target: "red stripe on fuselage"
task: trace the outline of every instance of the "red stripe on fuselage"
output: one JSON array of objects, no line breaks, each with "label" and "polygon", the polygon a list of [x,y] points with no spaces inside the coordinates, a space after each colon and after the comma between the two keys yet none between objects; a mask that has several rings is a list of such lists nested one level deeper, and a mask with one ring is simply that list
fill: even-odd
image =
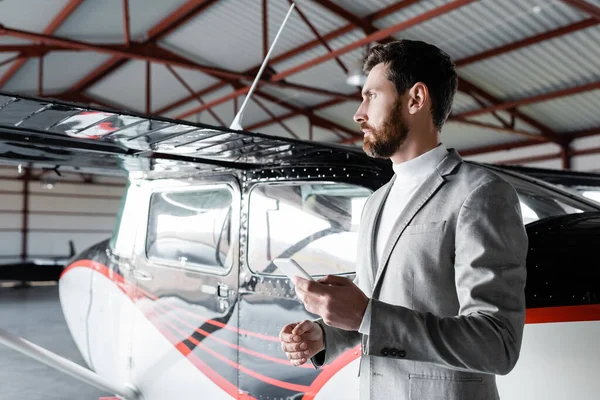
[{"label": "red stripe on fuselage", "polygon": [[600,321],[600,304],[588,304],[590,305],[567,306],[536,308],[526,309],[526,324],[552,323],[565,322],[575,322],[596,321]]},{"label": "red stripe on fuselage", "polygon": [[[306,392],[310,387],[278,380],[258,373],[229,360],[185,333],[172,323],[166,322],[172,328],[184,335],[186,339],[218,359],[239,370],[253,377],[266,383],[293,391]],[[102,264],[92,260],[81,260],[73,263],[66,268],[61,275],[61,279],[69,271],[78,267],[90,268],[115,282],[120,289],[133,300],[137,296],[137,292],[145,292],[141,289],[129,286],[121,275]],[[154,314],[154,311],[145,312],[141,310],[150,321],[164,336],[168,338],[179,351],[191,361],[192,356],[198,359],[193,364],[198,367],[200,362],[206,368],[211,368],[194,355],[191,349],[174,336],[167,328],[158,323],[150,314]],[[172,316],[177,320],[195,329],[195,331],[205,336],[223,343],[238,350],[270,361],[289,365],[289,361],[268,356],[228,343],[221,339],[184,321],[176,316]],[[241,333],[248,333],[260,337],[266,337],[269,341],[273,337],[237,329],[217,321],[211,321],[217,326],[230,328]],[[173,309],[183,311],[197,318],[201,316],[183,308],[165,304]],[[212,370],[210,374],[203,368],[202,372],[214,381],[213,376],[217,376],[226,381],[225,379]],[[158,298],[149,294],[145,295],[156,302]],[[160,311],[167,311],[161,306],[157,304],[156,308]],[[307,364],[304,368],[311,368]]]},{"label": "red stripe on fuselage", "polygon": [[[272,385],[293,391],[302,392],[306,392],[309,388],[308,386],[289,383],[266,376],[258,373],[240,365],[237,363],[228,359],[191,336],[189,336],[185,339],[188,340],[198,347],[212,355],[212,356],[250,376]],[[187,334],[173,324],[169,324],[171,329],[173,329],[181,335],[185,335]]]},{"label": "red stripe on fuselage", "polygon": [[[167,329],[155,325],[157,328],[167,340],[171,341],[180,352],[183,355],[201,372],[218,386],[234,398],[237,398],[239,391],[236,385],[233,384],[217,373],[198,357],[183,343],[178,341],[178,339]],[[248,397],[248,399],[257,400],[252,397]]]},{"label": "red stripe on fuselage", "polygon": [[[168,314],[168,310],[167,310],[160,305],[155,304],[157,309],[163,311],[163,315],[174,319],[180,323],[190,328],[194,329],[194,331],[208,338],[209,337],[214,340],[226,346],[237,350],[247,354],[273,362],[283,364],[289,366],[291,362],[287,359],[281,359],[273,357],[254,351],[245,348],[228,342],[221,338],[217,337],[206,331],[197,327],[189,322],[184,320],[180,318],[175,315]],[[312,367],[307,365],[303,365],[302,367],[311,369]]]}]

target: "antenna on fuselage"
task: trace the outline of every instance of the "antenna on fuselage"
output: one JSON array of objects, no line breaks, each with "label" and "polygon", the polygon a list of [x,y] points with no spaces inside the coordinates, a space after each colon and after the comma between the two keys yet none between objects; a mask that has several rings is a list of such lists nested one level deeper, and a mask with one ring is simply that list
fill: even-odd
[{"label": "antenna on fuselage", "polygon": [[248,102],[251,96],[261,77],[264,70],[268,63],[268,61],[278,39],[292,11],[295,6],[295,3],[292,3],[282,24],[279,29],[277,34],[261,66],[257,75],[254,80],[250,89],[246,96],[244,101],[240,109],[234,119],[229,128],[235,130],[243,130],[241,125],[241,121],[243,117],[243,113]]}]

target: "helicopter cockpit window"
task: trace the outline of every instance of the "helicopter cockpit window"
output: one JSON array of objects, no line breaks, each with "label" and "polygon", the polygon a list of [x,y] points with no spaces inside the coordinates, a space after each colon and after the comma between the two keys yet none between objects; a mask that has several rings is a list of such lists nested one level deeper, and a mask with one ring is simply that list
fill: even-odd
[{"label": "helicopter cockpit window", "polygon": [[151,198],[146,244],[146,253],[148,258],[157,261],[163,260],[175,263],[183,267],[196,266],[228,269],[232,260],[230,249],[231,229],[232,191],[227,187],[212,187],[206,189],[190,191],[167,191],[154,193]]},{"label": "helicopter cockpit window", "polygon": [[283,275],[272,262],[275,258],[292,258],[312,275],[340,274],[356,272],[356,253],[359,225],[363,207],[372,191],[359,186],[347,184],[302,183],[294,184],[259,185],[253,189],[250,195],[248,238],[248,262],[251,269],[258,273],[273,275]]}]

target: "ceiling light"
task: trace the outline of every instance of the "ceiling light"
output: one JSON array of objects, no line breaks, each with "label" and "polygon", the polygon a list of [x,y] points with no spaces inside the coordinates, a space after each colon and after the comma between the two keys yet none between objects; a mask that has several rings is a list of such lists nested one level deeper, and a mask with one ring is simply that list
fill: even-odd
[{"label": "ceiling light", "polygon": [[354,86],[358,86],[362,87],[365,83],[367,78],[364,73],[362,69],[363,61],[362,59],[358,59],[353,63],[352,67],[348,73],[345,82],[349,85]]}]

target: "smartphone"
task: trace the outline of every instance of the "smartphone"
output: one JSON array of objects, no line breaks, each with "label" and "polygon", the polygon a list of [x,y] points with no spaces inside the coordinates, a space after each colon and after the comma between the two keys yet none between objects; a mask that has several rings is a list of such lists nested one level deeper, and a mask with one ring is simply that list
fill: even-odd
[{"label": "smartphone", "polygon": [[305,279],[314,281],[311,275],[306,272],[297,262],[290,258],[278,258],[273,260],[273,263],[291,279],[295,276],[297,276]]}]

